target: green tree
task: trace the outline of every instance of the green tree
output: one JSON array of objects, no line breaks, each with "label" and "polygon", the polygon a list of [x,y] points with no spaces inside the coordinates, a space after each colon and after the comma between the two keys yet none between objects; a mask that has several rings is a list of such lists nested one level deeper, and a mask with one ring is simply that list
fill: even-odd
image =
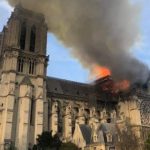
[{"label": "green tree", "polygon": [[52,145],[53,141],[52,132],[44,132],[40,135],[38,135],[37,142],[37,147],[41,149],[42,150],[50,149]]},{"label": "green tree", "polygon": [[145,143],[145,150],[150,150],[150,136],[149,134],[148,138]]},{"label": "green tree", "polygon": [[60,150],[59,149],[62,143],[58,135],[59,134],[55,134],[53,137],[53,141],[52,146],[56,148],[56,150]]},{"label": "green tree", "polygon": [[74,144],[70,142],[66,143],[62,143],[61,148],[60,146],[60,150],[78,150],[78,147]]},{"label": "green tree", "polygon": [[38,135],[37,141],[37,145],[34,145],[33,150],[54,150],[52,149],[56,150],[59,150],[60,145],[61,147],[61,142],[59,137],[56,133],[53,137],[52,135],[52,131],[50,132],[46,132],[48,131],[44,132],[40,135]]},{"label": "green tree", "polygon": [[38,135],[37,141],[37,145],[34,145],[33,150],[78,150],[78,147],[74,144],[70,142],[66,143],[62,143],[58,135],[59,134],[54,134],[56,135],[52,136],[52,132],[44,132],[40,135]]}]

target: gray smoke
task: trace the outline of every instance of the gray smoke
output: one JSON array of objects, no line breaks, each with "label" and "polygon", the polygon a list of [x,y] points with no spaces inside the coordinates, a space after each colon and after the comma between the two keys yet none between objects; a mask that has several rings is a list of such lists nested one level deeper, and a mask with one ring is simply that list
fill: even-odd
[{"label": "gray smoke", "polygon": [[[63,42],[65,46],[69,47],[72,54],[81,62],[83,66],[88,68],[92,70],[94,64],[107,67],[111,70],[113,78],[117,80],[121,80],[126,79],[132,82],[137,82],[135,81],[144,82],[147,80],[149,73],[148,67],[143,64],[133,57],[130,51],[131,48],[137,41],[139,37],[139,8],[135,5],[131,4],[128,0],[22,0],[23,7],[42,13],[45,15],[47,23],[48,23],[49,31],[55,34],[59,40]],[[14,6],[21,0],[8,0],[11,5]]]}]

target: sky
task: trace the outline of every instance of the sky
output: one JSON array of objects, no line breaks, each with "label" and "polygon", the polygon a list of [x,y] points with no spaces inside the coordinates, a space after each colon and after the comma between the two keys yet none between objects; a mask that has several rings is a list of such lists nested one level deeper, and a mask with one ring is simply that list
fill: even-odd
[{"label": "sky", "polygon": [[[81,66],[80,62],[76,59],[72,57],[67,48],[63,46],[63,44],[59,41],[57,39],[53,34],[49,33],[48,32],[47,49],[47,55],[49,55],[49,64],[47,70],[48,77],[49,76],[65,79],[80,82],[89,82],[89,71]],[[140,18],[140,29],[141,35],[139,40],[132,49],[134,56],[140,60],[145,63],[150,67],[150,41],[150,13],[150,1],[148,0],[132,0],[133,3],[138,3],[141,9]],[[13,10],[8,4],[5,0],[0,0],[0,32],[3,28],[3,27],[6,23],[10,15]]]}]

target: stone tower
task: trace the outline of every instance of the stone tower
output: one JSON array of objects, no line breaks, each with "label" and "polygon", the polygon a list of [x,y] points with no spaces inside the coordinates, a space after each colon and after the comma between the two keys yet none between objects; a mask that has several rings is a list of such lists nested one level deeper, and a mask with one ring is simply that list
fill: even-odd
[{"label": "stone tower", "polygon": [[46,100],[46,73],[47,61],[46,52],[47,30],[47,25],[46,27],[44,16],[25,9],[20,6],[17,6],[9,19],[7,24],[0,35],[0,59],[1,63],[0,70],[0,75],[1,79],[0,84],[0,133],[0,145],[4,145],[10,143],[14,144],[19,150],[27,150],[29,145],[35,144],[37,135],[43,131],[43,105]]}]

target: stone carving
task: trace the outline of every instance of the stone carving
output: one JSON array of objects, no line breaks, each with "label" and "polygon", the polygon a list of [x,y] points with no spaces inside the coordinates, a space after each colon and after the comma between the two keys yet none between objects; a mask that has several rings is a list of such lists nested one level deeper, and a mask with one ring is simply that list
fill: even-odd
[{"label": "stone carving", "polygon": [[116,111],[114,109],[111,114],[111,118],[116,119]]},{"label": "stone carving", "polygon": [[95,107],[92,107],[91,112],[91,116],[95,116],[96,115],[96,111]]},{"label": "stone carving", "polygon": [[70,104],[66,107],[66,114],[70,115],[71,113],[72,108]]},{"label": "stone carving", "polygon": [[11,94],[14,94],[15,88],[16,87],[12,84],[10,84],[9,87],[9,92],[7,93]]},{"label": "stone carving", "polygon": [[27,86],[27,89],[25,95],[27,97],[32,97],[32,91],[30,86]]},{"label": "stone carving", "polygon": [[79,109],[79,115],[83,116],[84,114],[84,106],[81,106]]},{"label": "stone carving", "polygon": [[5,51],[4,57],[10,57],[8,58],[16,57],[17,59],[18,55],[18,52],[15,50],[12,51],[12,49],[7,49],[9,50]]},{"label": "stone carving", "polygon": [[57,113],[58,109],[58,103],[57,102],[53,102],[52,107],[52,109],[53,113]]},{"label": "stone carving", "polygon": [[37,97],[39,99],[43,99],[43,88],[38,88],[38,92]]},{"label": "stone carving", "polygon": [[44,65],[45,61],[45,57],[43,58],[44,57],[40,57],[39,59],[38,57],[38,62],[41,63],[43,63]]}]

